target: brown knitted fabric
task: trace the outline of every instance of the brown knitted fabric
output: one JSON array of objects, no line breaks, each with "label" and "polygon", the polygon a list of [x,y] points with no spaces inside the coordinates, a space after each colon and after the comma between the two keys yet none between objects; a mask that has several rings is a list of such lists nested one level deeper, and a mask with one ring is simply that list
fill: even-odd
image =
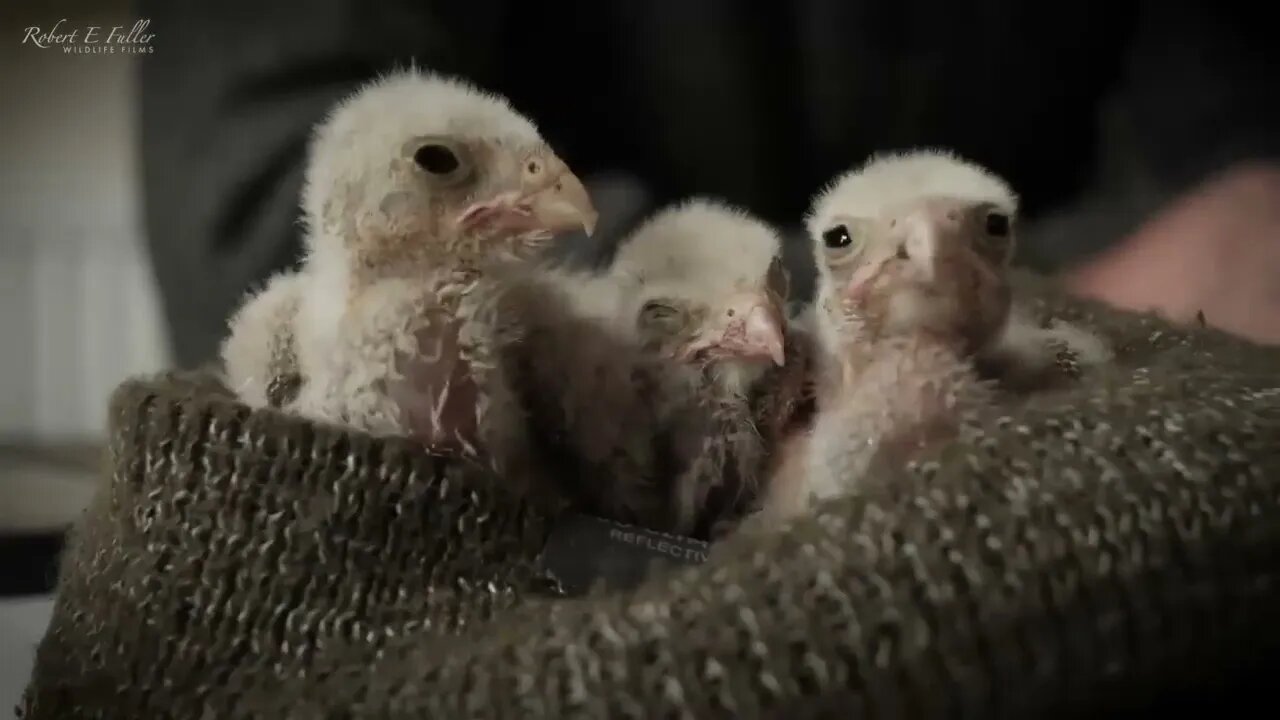
[{"label": "brown knitted fabric", "polygon": [[452,632],[509,606],[536,582],[535,558],[547,535],[554,505],[513,497],[478,470],[425,454],[416,444],[321,427],[272,411],[252,412],[207,378],[174,376],[125,383],[111,401],[108,483],[72,534],[64,558],[53,622],[40,648],[28,702],[31,716],[199,717],[205,696],[223,694],[239,668],[255,672],[285,664],[304,666],[331,641],[343,639],[380,646],[387,638],[424,629]]},{"label": "brown knitted fabric", "polygon": [[395,441],[379,440],[240,407],[214,386],[177,376],[127,383],[112,403],[109,481],[74,535],[65,559],[54,621],[41,647],[25,706],[30,717],[633,717],[1003,717],[1096,716],[1100,710],[1146,706],[1155,698],[1182,698],[1269,657],[1280,643],[1280,351],[1070,302],[1033,283],[1045,313],[1095,326],[1119,344],[1117,367],[1087,374],[1068,389],[965,416],[960,437],[908,467],[870,476],[857,496],[834,500],[775,535],[741,535],[722,542],[706,565],[659,575],[633,594],[520,603],[537,581],[535,558],[556,513],[554,501],[510,497],[495,482]]}]

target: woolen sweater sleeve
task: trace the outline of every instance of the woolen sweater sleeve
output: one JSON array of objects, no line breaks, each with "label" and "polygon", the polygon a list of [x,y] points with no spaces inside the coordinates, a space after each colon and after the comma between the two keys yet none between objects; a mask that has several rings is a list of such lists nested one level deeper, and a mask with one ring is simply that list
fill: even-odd
[{"label": "woolen sweater sleeve", "polygon": [[299,196],[310,130],[336,101],[376,74],[411,64],[465,76],[481,84],[491,81],[505,2],[469,4],[397,0],[373,5],[345,0],[306,0],[283,5],[244,2],[206,3],[142,0],[139,15],[151,19],[156,52],[141,61],[141,134],[145,228],[176,361],[186,367],[214,359],[226,321],[245,292],[297,259],[300,249]]}]

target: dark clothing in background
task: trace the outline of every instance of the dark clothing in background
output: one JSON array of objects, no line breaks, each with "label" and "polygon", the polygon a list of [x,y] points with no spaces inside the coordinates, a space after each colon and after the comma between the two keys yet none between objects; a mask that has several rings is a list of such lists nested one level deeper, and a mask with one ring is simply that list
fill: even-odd
[{"label": "dark clothing in background", "polygon": [[472,0],[467,2],[308,0],[288,4],[146,1],[140,14],[153,20],[156,52],[142,62],[143,136],[147,227],[177,360],[183,366],[211,360],[242,293],[296,260],[300,247],[298,198],[309,130],[333,103],[376,74],[408,63],[462,76],[509,97],[598,194],[604,215],[615,214],[611,236],[652,206],[692,194],[719,196],[794,229],[819,186],[875,151],[926,145],[951,147],[1005,175],[1021,192],[1027,217],[1037,223],[1024,248],[1024,261],[1043,267],[1069,262],[1128,229],[1156,205],[1232,161],[1280,155],[1280,101],[1273,87],[1280,65],[1261,16],[1223,3],[956,1],[795,0],[760,5],[720,1],[539,3]]}]

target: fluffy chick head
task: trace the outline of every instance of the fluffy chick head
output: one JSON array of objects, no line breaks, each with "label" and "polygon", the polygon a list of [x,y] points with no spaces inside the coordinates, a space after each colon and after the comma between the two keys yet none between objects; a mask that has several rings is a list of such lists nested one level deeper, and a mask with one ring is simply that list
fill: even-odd
[{"label": "fluffy chick head", "polygon": [[774,229],[738,209],[706,199],[696,199],[665,209],[644,223],[619,247],[611,271],[632,288],[622,313],[633,325],[642,346],[679,361],[754,374],[785,361],[785,306],[788,278],[781,260],[781,239]]},{"label": "fluffy chick head", "polygon": [[830,294],[839,303],[842,319],[856,326],[862,335],[871,337],[923,331],[956,338],[968,347],[987,344],[1008,316],[1010,296],[1005,272],[1014,252],[1018,199],[1006,182],[980,166],[943,151],[923,150],[875,157],[865,165],[838,178],[816,197],[805,224],[821,258],[821,292]]},{"label": "fluffy chick head", "polygon": [[408,70],[373,81],[339,104],[313,134],[302,205],[310,230],[310,253],[349,253],[357,266],[373,267],[425,260],[474,259],[505,253],[523,257],[537,251],[553,235],[582,226],[590,234],[597,216],[583,185],[541,137],[533,123],[514,110],[506,100],[456,79]]}]

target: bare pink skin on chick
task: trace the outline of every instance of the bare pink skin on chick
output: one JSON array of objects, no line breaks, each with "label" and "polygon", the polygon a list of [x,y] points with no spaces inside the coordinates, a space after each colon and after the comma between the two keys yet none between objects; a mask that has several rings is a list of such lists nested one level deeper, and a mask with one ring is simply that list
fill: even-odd
[{"label": "bare pink skin on chick", "polygon": [[505,150],[503,144],[465,146],[444,144],[436,137],[415,149],[415,163],[420,167],[452,168],[455,160],[469,152],[488,169],[487,175],[474,169],[470,181],[444,181],[441,190],[441,220],[430,227],[438,236],[422,245],[436,256],[432,265],[453,270],[439,277],[445,281],[436,296],[441,307],[425,311],[428,318],[415,332],[417,354],[400,359],[400,379],[390,385],[410,432],[436,450],[460,449],[469,453],[483,445],[478,406],[482,391],[476,386],[475,353],[463,345],[461,319],[451,315],[489,263],[531,259],[560,234],[580,228],[591,234],[597,216],[584,186],[563,161],[544,146]]}]

